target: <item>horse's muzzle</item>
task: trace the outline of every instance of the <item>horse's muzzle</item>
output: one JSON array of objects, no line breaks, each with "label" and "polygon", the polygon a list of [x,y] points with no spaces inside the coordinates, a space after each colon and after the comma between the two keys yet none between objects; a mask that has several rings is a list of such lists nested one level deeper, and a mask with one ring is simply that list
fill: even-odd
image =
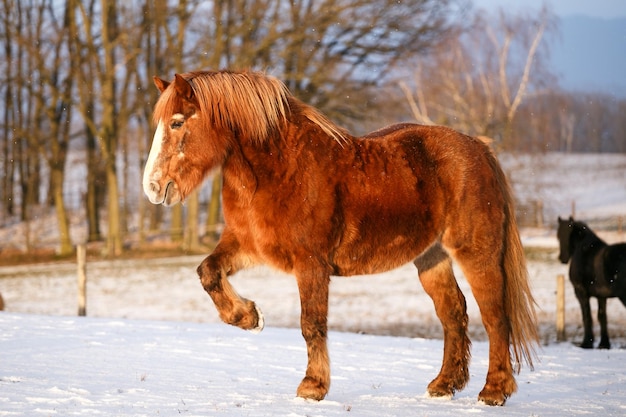
[{"label": "horse's muzzle", "polygon": [[163,187],[158,182],[153,180],[148,183],[144,190],[151,203],[156,204],[162,204],[166,206],[170,206],[176,204],[180,199],[180,194],[177,185],[171,180],[167,182]]}]

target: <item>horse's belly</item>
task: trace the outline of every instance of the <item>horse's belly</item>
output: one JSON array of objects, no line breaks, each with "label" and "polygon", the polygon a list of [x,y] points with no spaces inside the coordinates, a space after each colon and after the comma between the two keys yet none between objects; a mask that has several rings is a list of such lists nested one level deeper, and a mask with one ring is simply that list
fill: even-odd
[{"label": "horse's belly", "polygon": [[427,244],[420,245],[406,239],[398,238],[395,241],[380,245],[362,244],[353,245],[337,252],[334,259],[335,275],[344,276],[371,274],[385,272],[411,262],[415,259],[427,248]]}]

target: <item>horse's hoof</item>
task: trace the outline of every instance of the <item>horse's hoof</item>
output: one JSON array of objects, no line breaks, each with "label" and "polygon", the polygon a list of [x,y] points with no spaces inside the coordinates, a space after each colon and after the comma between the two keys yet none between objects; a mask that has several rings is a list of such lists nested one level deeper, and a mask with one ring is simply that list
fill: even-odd
[{"label": "horse's hoof", "polygon": [[430,398],[434,398],[446,400],[452,399],[454,395],[455,390],[450,383],[442,383],[440,378],[438,377],[429,384],[427,388],[427,394]]},{"label": "horse's hoof", "polygon": [[318,401],[320,401],[324,399],[328,391],[328,386],[309,377],[305,377],[300,384],[297,390],[297,396],[301,398]]},{"label": "horse's hoof", "polygon": [[255,303],[254,305],[257,316],[257,324],[254,328],[248,329],[251,333],[256,334],[260,333],[264,328],[264,317],[262,312],[259,307]]},{"label": "horse's hoof", "polygon": [[482,398],[479,395],[478,400],[478,401],[483,404],[490,406],[504,406],[506,399],[498,398]]},{"label": "horse's hoof", "polygon": [[448,393],[436,391],[427,390],[426,394],[428,398],[442,400],[451,400],[453,397],[453,393]]},{"label": "horse's hoof", "polygon": [[453,379],[444,378],[440,375],[429,384],[427,388],[427,395],[432,398],[445,399],[452,399],[455,393],[456,392],[462,390],[465,386],[469,377],[466,373],[457,376],[457,378]]},{"label": "horse's hoof", "polygon": [[491,392],[484,389],[482,390],[478,397],[478,401],[486,405],[493,406],[503,406],[505,403],[508,396],[501,393]]},{"label": "horse's hoof", "polygon": [[580,344],[579,347],[585,349],[593,349],[593,342],[584,342]]}]

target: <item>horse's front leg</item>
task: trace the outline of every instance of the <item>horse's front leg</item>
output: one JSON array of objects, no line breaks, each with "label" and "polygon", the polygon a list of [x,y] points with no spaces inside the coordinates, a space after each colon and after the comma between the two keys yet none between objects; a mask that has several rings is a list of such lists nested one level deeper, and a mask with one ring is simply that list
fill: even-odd
[{"label": "horse's front leg", "polygon": [[610,344],[608,332],[607,318],[606,309],[606,298],[598,298],[598,320],[600,324],[601,332],[601,339],[598,348],[603,349],[610,349]]},{"label": "horse's front leg", "polygon": [[301,302],[301,330],[306,343],[308,359],[306,374],[297,390],[297,396],[308,399],[321,400],[326,396],[330,386],[330,367],[327,346],[327,320],[329,285],[329,273],[321,271],[305,271],[297,274],[297,279]]},{"label": "horse's front leg", "polygon": [[580,347],[588,349],[593,348],[594,342],[593,330],[593,326],[590,305],[590,298],[585,291],[575,287],[575,293],[578,300],[580,304],[583,322],[584,334],[583,340]]},{"label": "horse's front leg", "polygon": [[256,333],[261,331],[265,325],[262,313],[255,303],[240,296],[229,282],[228,277],[251,264],[249,257],[242,253],[238,242],[226,229],[220,241],[214,251],[198,266],[197,271],[203,287],[212,299],[218,311],[220,317],[224,322]]}]

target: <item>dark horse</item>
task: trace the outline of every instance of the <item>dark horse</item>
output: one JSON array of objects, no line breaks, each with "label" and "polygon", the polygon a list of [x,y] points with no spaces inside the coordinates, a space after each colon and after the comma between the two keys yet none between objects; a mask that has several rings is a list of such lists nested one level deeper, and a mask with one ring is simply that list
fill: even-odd
[{"label": "dark horse", "polygon": [[461,266],[478,303],[490,342],[488,374],[478,400],[500,406],[517,388],[513,373],[524,359],[531,367],[537,336],[534,303],[529,287],[524,255],[515,221],[513,202],[507,180],[490,149],[481,141],[447,128],[409,124],[391,126],[361,138],[352,137],[315,109],[296,99],[279,80],[261,73],[220,71],[177,74],[171,83],[155,77],[155,84],[162,93],[153,111],[156,130],[143,178],[143,188],[152,203],[170,206],[184,199],[216,167],[223,171],[222,199],[225,228],[215,249],[197,269],[202,285],[212,299],[223,321],[244,329],[260,331],[265,324],[260,309],[251,301],[240,297],[227,279],[239,270],[263,263],[296,276],[301,302],[301,329],[309,353],[306,373],[296,392],[299,397],[323,400],[331,385],[327,340],[328,293],[330,277],[381,272],[414,261],[422,284],[432,299],[444,330],[443,364],[439,374],[428,386],[429,395],[449,398],[469,382],[470,342],[467,335],[466,303],[453,274],[452,258]]},{"label": "dark horse", "polygon": [[606,298],[617,297],[626,307],[626,243],[609,245],[597,236],[585,223],[575,220],[571,217],[566,220],[559,217],[557,234],[560,245],[559,260],[565,264],[571,260],[569,271],[570,280],[574,288],[576,296],[581,306],[584,330],[584,337],[580,347],[587,348],[594,348],[594,339],[590,303],[590,297],[596,297],[598,301],[598,319],[601,329],[601,339],[598,347],[609,349],[610,345],[607,327],[606,304]]}]

